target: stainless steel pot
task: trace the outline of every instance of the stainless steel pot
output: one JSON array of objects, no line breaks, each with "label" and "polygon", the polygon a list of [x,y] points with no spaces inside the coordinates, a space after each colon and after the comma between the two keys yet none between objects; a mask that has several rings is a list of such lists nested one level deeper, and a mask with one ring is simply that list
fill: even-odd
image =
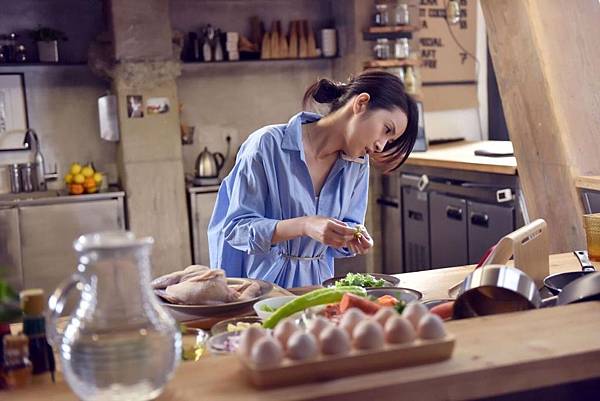
[{"label": "stainless steel pot", "polygon": [[516,268],[503,265],[487,265],[476,270],[466,277],[459,289],[458,296],[454,305],[453,318],[456,319],[526,310],[540,307],[541,301],[540,295],[534,281],[522,271]]}]

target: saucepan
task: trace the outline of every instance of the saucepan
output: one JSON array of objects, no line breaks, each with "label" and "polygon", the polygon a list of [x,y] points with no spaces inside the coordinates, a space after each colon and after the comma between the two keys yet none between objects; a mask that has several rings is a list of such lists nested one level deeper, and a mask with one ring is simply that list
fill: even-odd
[{"label": "saucepan", "polygon": [[542,303],[542,307],[558,306],[581,302],[600,300],[600,272],[592,272],[579,278],[578,278],[564,286],[558,295],[544,299]]},{"label": "saucepan", "polygon": [[526,310],[538,308],[541,303],[541,298],[535,283],[529,276],[517,268],[504,265],[487,265],[475,270],[465,278],[458,291],[458,296],[454,304],[452,318],[457,319]]},{"label": "saucepan", "polygon": [[554,295],[558,295],[564,287],[576,280],[588,274],[596,271],[594,267],[589,260],[588,257],[587,251],[575,251],[574,254],[578,259],[582,268],[580,271],[573,271],[553,274],[544,279],[544,286],[550,290]]}]

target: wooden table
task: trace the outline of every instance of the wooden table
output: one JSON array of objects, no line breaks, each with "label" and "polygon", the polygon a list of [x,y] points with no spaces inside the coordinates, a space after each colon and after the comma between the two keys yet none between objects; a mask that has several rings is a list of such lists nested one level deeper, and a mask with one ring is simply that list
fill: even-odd
[{"label": "wooden table", "polygon": [[[160,400],[220,400],[224,401],[245,400],[277,401],[284,400],[424,400],[461,400],[493,396],[600,377],[600,302],[589,302],[561,307],[462,320],[448,323],[447,329],[457,337],[456,347],[452,358],[443,362],[352,377],[320,383],[301,385],[268,390],[257,390],[250,386],[242,377],[236,356],[208,357],[198,362],[186,362],[180,366],[174,378],[168,385]],[[402,285],[413,287],[423,292],[427,299],[445,297],[448,286],[459,280],[471,271],[472,267],[459,267],[399,275]],[[40,384],[9,394],[16,400],[77,400],[65,384],[61,382],[55,385]],[[578,261],[571,253],[551,256],[551,273],[579,269]]]}]

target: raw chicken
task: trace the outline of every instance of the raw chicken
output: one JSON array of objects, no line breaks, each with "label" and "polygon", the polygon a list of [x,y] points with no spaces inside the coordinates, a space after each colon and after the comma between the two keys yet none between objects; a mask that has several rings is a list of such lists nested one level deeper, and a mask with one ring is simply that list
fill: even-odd
[{"label": "raw chicken", "polygon": [[153,289],[164,289],[169,286],[174,285],[181,282],[193,277],[203,274],[210,270],[210,268],[206,266],[200,265],[191,265],[182,271],[178,271],[167,274],[154,279],[151,283]]},{"label": "raw chicken", "polygon": [[178,304],[211,305],[236,301],[240,295],[234,290],[228,287],[224,271],[220,269],[210,270],[202,272],[196,272],[196,274],[177,284],[168,286],[165,291],[171,300],[176,300]]}]

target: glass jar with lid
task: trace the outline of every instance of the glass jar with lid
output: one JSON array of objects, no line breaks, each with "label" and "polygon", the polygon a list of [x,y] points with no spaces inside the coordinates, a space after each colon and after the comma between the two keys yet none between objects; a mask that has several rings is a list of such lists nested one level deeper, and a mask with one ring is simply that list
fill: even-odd
[{"label": "glass jar with lid", "polygon": [[395,24],[401,26],[408,25],[410,24],[410,20],[408,4],[406,4],[403,0],[399,0],[396,6],[394,18],[395,20]]},{"label": "glass jar with lid", "polygon": [[397,59],[405,59],[409,57],[410,55],[410,48],[409,43],[407,38],[400,38],[396,40],[394,48],[394,57]]},{"label": "glass jar with lid", "polygon": [[374,16],[374,24],[377,26],[387,26],[389,23],[389,16],[388,5],[384,3],[377,3],[375,4],[376,12]]},{"label": "glass jar with lid", "polygon": [[378,38],[376,44],[373,49],[374,49],[374,55],[376,59],[381,60],[389,59],[390,57],[390,47],[389,40],[386,38]]}]

